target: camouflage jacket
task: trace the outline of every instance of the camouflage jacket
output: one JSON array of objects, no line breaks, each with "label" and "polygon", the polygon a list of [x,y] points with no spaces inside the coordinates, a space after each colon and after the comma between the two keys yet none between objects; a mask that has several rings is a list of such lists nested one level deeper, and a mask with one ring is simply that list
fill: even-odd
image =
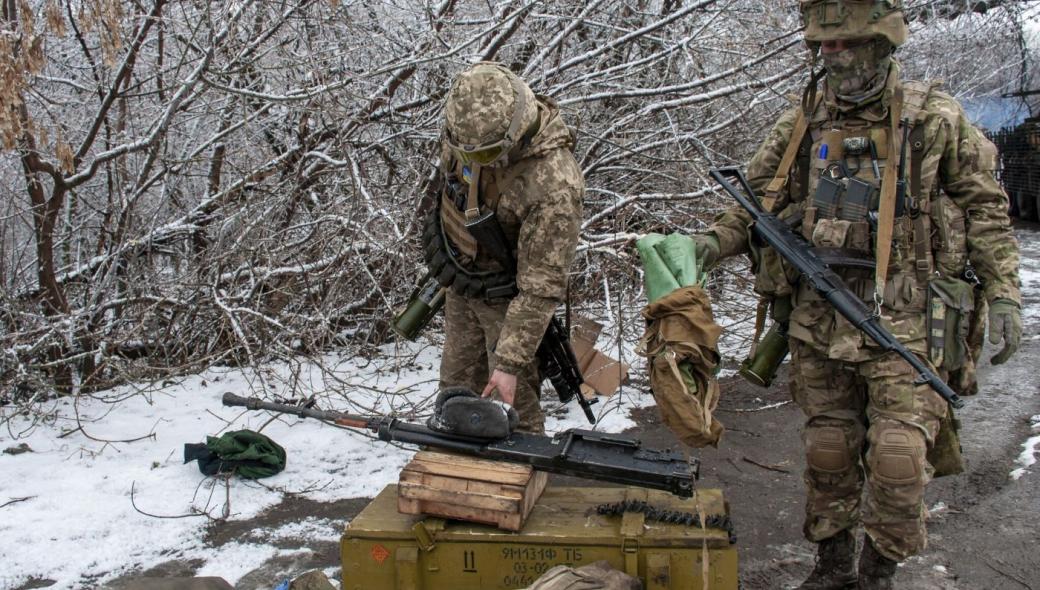
[{"label": "camouflage jacket", "polygon": [[[569,268],[575,256],[582,217],[584,182],[582,173],[572,153],[574,138],[551,99],[539,97],[540,128],[527,145],[511,156],[504,165],[481,169],[482,196],[484,185],[494,185],[495,214],[516,254],[518,295],[509,302],[504,324],[495,350],[496,367],[508,373],[517,374],[534,356],[552,315],[566,297]],[[456,165],[448,147],[443,145],[441,161],[445,168]],[[472,265],[479,267],[493,264],[482,252]]]},{"label": "camouflage jacket", "polygon": [[[997,149],[970,123],[957,100],[933,88],[929,90],[914,124],[923,126],[924,150],[921,159],[919,202],[929,221],[928,277],[959,276],[969,261],[983,282],[987,301],[1003,298],[1020,303],[1017,242],[1009,224],[1008,199],[994,177]],[[893,156],[902,137],[890,139],[889,105],[898,83],[906,93],[909,86],[930,88],[924,84],[900,82],[898,65],[894,63],[887,88],[881,98],[856,111],[843,111],[826,92],[808,122],[808,132],[813,142],[808,175],[791,170],[786,190],[780,195],[773,209],[781,218],[795,219],[806,214],[827,161],[820,148],[835,130],[848,130],[878,138],[879,145],[894,145]],[[835,311],[786,265],[771,264],[765,251],[757,263],[756,290],[766,295],[792,295],[791,336],[810,344],[833,359],[863,361],[876,353],[873,344]],[[909,215],[895,219],[891,259],[881,312],[882,324],[914,351],[925,353],[926,329],[925,309],[929,287],[916,269],[914,224]],[[782,115],[748,165],[747,176],[760,195],[774,177],[791,138],[800,107],[795,107]],[[867,221],[849,224],[804,218],[800,230],[817,247],[849,247],[873,258],[874,242]],[[748,215],[738,206],[719,214],[709,230],[719,238],[722,257],[749,252]],[[867,301],[872,299],[874,284],[871,271],[840,270],[847,284]],[[855,175],[879,186],[868,158]],[[879,155],[882,171],[888,163],[883,153]],[[806,177],[808,186],[800,186]]]}]

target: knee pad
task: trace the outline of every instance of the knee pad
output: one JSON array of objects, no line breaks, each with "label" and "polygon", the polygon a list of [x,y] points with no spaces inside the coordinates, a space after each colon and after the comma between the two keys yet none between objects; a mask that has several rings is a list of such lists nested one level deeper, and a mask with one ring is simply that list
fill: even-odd
[{"label": "knee pad", "polygon": [[806,428],[806,443],[807,463],[812,470],[823,473],[831,474],[842,473],[852,468],[854,464],[853,457],[853,451],[850,447],[851,443],[844,427],[832,424],[815,425],[811,424]]},{"label": "knee pad", "polygon": [[875,443],[869,452],[869,461],[874,477],[882,483],[894,485],[907,485],[921,482],[924,476],[923,460],[926,450],[926,442],[923,434],[911,426],[884,427],[875,437]]}]

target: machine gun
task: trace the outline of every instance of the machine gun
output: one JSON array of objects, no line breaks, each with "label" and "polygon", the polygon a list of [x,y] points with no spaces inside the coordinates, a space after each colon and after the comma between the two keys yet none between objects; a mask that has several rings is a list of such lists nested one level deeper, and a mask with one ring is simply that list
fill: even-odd
[{"label": "machine gun", "polygon": [[421,425],[383,416],[367,417],[276,403],[225,393],[222,401],[225,406],[240,406],[252,410],[262,410],[312,418],[349,428],[372,431],[383,441],[420,445],[482,458],[530,465],[547,472],[667,491],[682,497],[692,497],[694,481],[698,478],[699,462],[695,459],[686,460],[681,453],[667,449],[661,450],[643,448],[641,441],[627,436],[574,429],[560,433],[553,437],[516,432],[503,439],[489,440],[470,438],[436,432]]},{"label": "machine gun", "polygon": [[[963,408],[964,402],[950,387],[881,325],[878,316],[870,311],[861,299],[848,289],[839,276],[813,252],[806,241],[775,215],[765,211],[743,173],[737,167],[711,168],[710,174],[751,216],[754,221],[752,228],[756,236],[776,250],[779,255],[797,269],[810,283],[839,313],[880,346],[883,350],[898,353],[917,373],[915,384],[927,384],[955,408]],[[739,182],[744,194],[733,185],[729,178],[736,178]]]}]

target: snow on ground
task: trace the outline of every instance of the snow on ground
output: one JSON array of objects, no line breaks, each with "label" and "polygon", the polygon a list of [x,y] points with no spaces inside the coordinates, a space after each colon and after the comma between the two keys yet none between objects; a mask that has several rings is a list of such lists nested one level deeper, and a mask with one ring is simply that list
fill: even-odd
[{"label": "snow on ground", "polygon": [[[435,393],[439,347],[426,345],[403,350],[390,345],[372,360],[329,357],[292,366],[268,366],[257,372],[238,369],[213,369],[142,394],[126,386],[74,402],[68,399],[53,402],[51,421],[33,424],[21,416],[11,417],[0,435],[0,450],[26,445],[33,451],[0,456],[0,563],[0,590],[16,587],[34,578],[55,580],[54,590],[93,587],[133,569],[146,569],[171,559],[203,561],[198,575],[217,575],[233,583],[257,564],[273,557],[294,553],[266,544],[286,535],[331,539],[337,539],[343,523],[309,518],[258,537],[262,542],[207,546],[203,539],[208,520],[227,511],[229,520],[249,519],[278,504],[288,491],[319,502],[373,496],[396,477],[414,452],[314,421],[247,411],[220,405],[224,391],[246,396],[265,388],[274,397],[299,397],[299,393],[329,389],[350,392],[349,400],[343,395],[319,396],[320,407],[354,413],[391,412],[409,419],[423,419],[415,400],[429,401]],[[263,428],[262,432],[287,449],[287,468],[279,475],[254,482],[234,478],[228,482],[203,476],[194,463],[183,465],[183,446],[229,430]],[[626,386],[621,393],[594,406],[601,430],[620,431],[632,425],[628,409],[650,403],[652,398]],[[546,402],[548,431],[590,427],[577,405]],[[77,431],[77,413],[83,426]]]},{"label": "snow on ground", "polygon": [[[1040,235],[1035,231],[1029,231],[1019,230],[1018,234],[1021,254],[1020,273],[1021,286],[1024,299],[1028,299],[1029,295],[1035,296],[1040,293]],[[1031,418],[1032,431],[1034,435],[1022,444],[1023,450],[1016,461],[1019,466],[1010,473],[1011,478],[1017,480],[1028,472],[1028,468],[1036,463],[1036,455],[1040,450],[1040,415],[1036,415]],[[1040,306],[1028,301],[1024,301],[1022,313],[1024,324],[1029,325],[1040,323]],[[1034,334],[1033,339],[1040,339],[1040,334]]]},{"label": "snow on ground", "polygon": [[1040,448],[1040,415],[1036,415],[1031,418],[1032,431],[1038,435],[1032,437],[1022,444],[1023,450],[1016,461],[1021,467],[1017,468],[1010,473],[1011,478],[1017,480],[1027,473],[1027,469],[1036,463],[1036,455]]}]

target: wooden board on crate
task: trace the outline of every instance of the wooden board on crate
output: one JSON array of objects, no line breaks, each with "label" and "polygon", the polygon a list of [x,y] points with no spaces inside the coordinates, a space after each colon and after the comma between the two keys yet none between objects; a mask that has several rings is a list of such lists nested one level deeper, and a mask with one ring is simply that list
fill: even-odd
[{"label": "wooden board on crate", "polygon": [[493,525],[505,530],[519,531],[545,488],[548,477],[547,473],[534,470],[531,466],[508,463],[433,451],[420,451],[401,472],[399,482],[398,511],[405,514],[421,514]]}]

